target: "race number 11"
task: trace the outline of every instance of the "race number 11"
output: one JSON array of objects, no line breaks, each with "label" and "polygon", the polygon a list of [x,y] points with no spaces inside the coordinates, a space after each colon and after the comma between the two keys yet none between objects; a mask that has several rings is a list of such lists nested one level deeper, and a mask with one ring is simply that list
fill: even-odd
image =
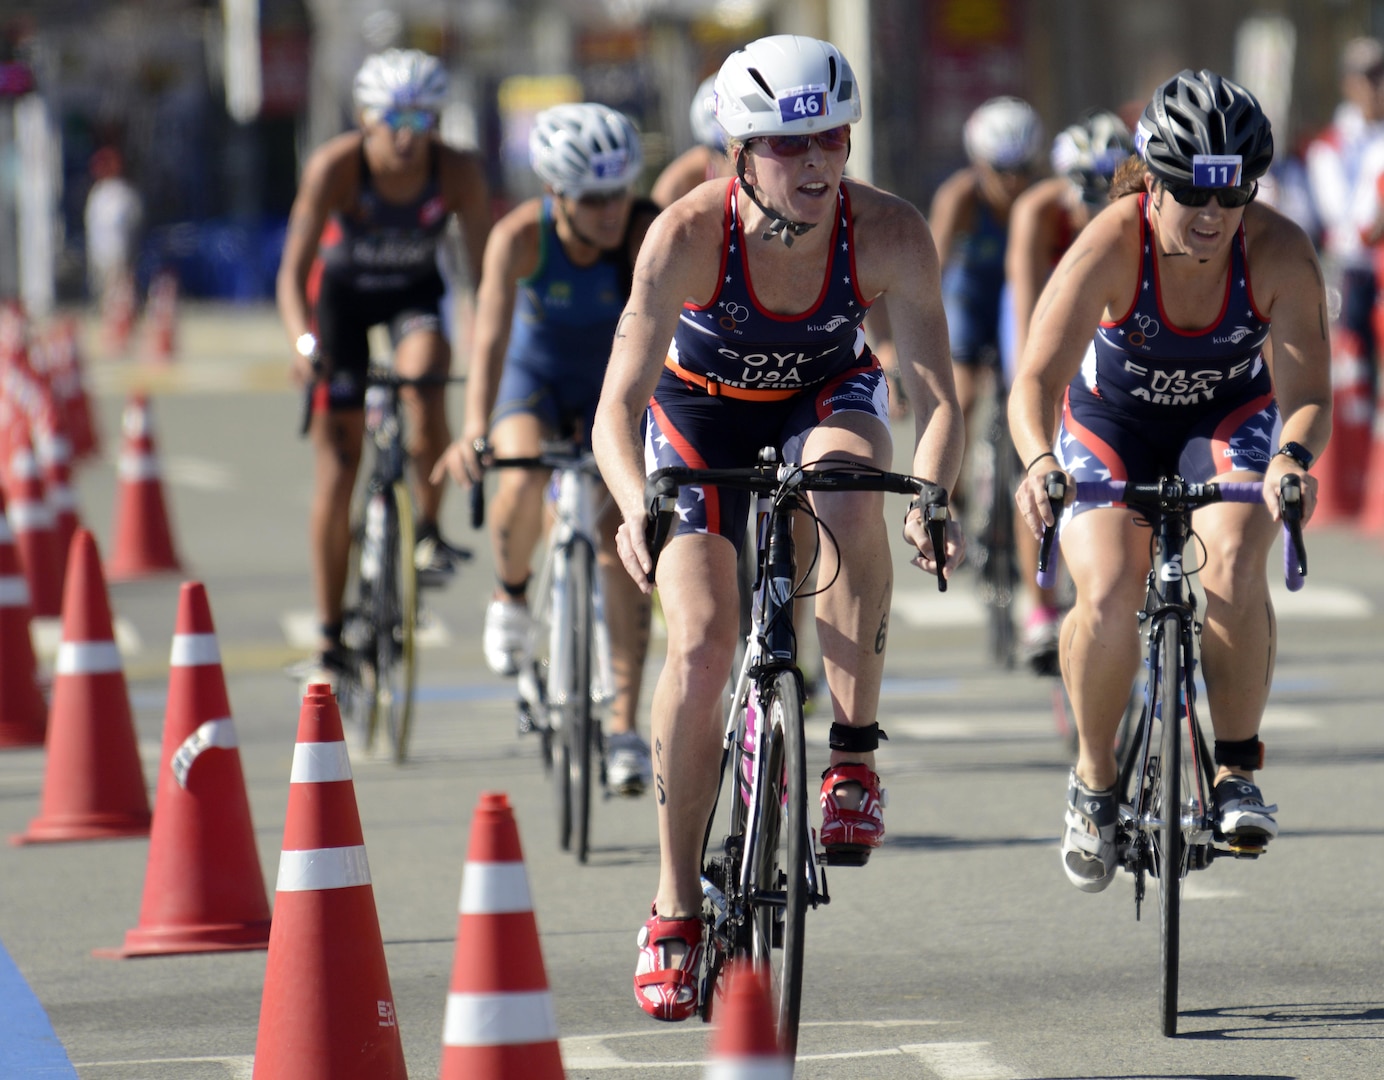
[{"label": "race number 11", "polygon": [[1239,186],[1241,182],[1242,168],[1242,155],[1194,155],[1192,159],[1192,182],[1194,187],[1217,188]]}]

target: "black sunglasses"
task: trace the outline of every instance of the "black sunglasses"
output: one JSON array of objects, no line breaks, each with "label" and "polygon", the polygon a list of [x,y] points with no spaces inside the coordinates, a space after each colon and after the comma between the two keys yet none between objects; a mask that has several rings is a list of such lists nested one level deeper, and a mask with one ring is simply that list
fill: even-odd
[{"label": "black sunglasses", "polygon": [[1256,197],[1258,188],[1257,181],[1253,181],[1248,184],[1234,187],[1210,188],[1204,187],[1163,185],[1164,188],[1179,205],[1196,208],[1205,207],[1214,197],[1222,208],[1238,208],[1246,206]]},{"label": "black sunglasses", "polygon": [[590,209],[600,209],[621,201],[629,197],[630,193],[628,187],[611,191],[585,193],[575,198],[575,202],[582,207]]}]

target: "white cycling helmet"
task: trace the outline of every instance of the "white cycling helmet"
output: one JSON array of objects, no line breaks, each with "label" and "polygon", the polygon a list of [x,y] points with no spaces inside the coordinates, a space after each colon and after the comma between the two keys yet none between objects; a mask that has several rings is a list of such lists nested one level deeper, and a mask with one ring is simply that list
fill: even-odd
[{"label": "white cycling helmet", "polygon": [[1056,137],[1051,150],[1051,162],[1055,173],[1066,176],[1081,189],[1085,200],[1092,203],[1103,202],[1117,167],[1134,152],[1132,134],[1118,115],[1107,110],[1092,109]]},{"label": "white cycling helmet", "polygon": [[631,121],[622,113],[603,104],[589,102],[556,106],[539,113],[529,139],[531,165],[535,171],[557,194],[576,197],[586,194],[617,191],[630,187],[639,176],[643,163],[639,134]]},{"label": "white cycling helmet", "polygon": [[702,81],[693,95],[689,114],[693,135],[697,143],[722,153],[727,149],[727,135],[715,117],[715,74]]},{"label": "white cycling helmet", "polygon": [[828,42],[799,35],[775,35],[756,40],[727,57],[715,79],[715,117],[730,138],[744,140],[763,134],[805,134],[858,122],[862,117],[861,95],[851,67],[839,50]]},{"label": "white cycling helmet", "polygon": [[966,121],[964,132],[964,144],[967,155],[972,162],[983,163],[999,170],[1016,169],[1031,165],[1039,159],[1044,145],[1044,134],[1041,120],[1032,106],[1017,97],[1002,96],[988,100],[973,111]]},{"label": "white cycling helmet", "polygon": [[448,82],[446,73],[438,59],[419,50],[391,48],[368,57],[359,70],[354,81],[353,95],[356,108],[362,112],[383,112],[393,108],[412,108],[438,113],[446,103]]}]

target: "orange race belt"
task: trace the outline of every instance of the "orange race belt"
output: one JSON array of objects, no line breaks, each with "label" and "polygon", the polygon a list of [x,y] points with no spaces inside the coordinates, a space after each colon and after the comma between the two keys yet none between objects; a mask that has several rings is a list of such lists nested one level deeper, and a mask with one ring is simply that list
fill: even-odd
[{"label": "orange race belt", "polygon": [[665,367],[686,384],[701,389],[709,396],[724,396],[740,400],[755,401],[782,401],[797,395],[813,387],[801,386],[789,389],[775,389],[753,390],[730,385],[704,376],[686,369],[670,356],[665,358]]}]

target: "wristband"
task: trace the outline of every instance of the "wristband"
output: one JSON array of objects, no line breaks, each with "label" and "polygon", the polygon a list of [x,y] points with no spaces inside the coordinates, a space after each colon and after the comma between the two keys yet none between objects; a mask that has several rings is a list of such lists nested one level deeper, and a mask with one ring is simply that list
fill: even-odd
[{"label": "wristband", "polygon": [[1033,459],[1025,468],[1026,474],[1040,461],[1047,457],[1052,457],[1054,461],[1058,461],[1056,455],[1051,451],[1046,451]]},{"label": "wristband", "polygon": [[1305,447],[1301,444],[1293,441],[1287,441],[1277,450],[1273,456],[1286,456],[1305,472],[1309,470],[1315,456]]}]

